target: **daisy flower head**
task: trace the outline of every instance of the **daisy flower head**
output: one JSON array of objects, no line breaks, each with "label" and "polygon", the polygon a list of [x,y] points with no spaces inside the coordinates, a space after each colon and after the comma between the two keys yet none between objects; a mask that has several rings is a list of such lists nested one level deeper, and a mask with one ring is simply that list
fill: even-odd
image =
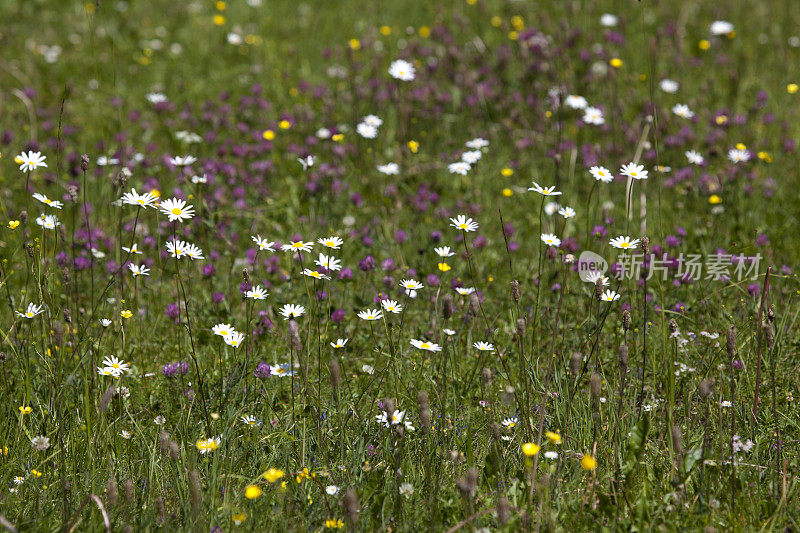
[{"label": "daisy flower head", "polygon": [[164,103],[168,101],[167,96],[161,93],[148,93],[145,97],[150,104],[155,104]]},{"label": "daisy flower head", "polygon": [[474,287],[467,287],[469,288],[461,287],[456,287],[455,289],[460,295],[465,296],[473,294],[476,290]]},{"label": "daisy flower head", "polygon": [[415,67],[409,62],[405,60],[399,59],[392,62],[387,72],[394,78],[403,81],[413,81],[415,77]]},{"label": "daisy flower head", "polygon": [[398,489],[401,496],[407,497],[411,497],[414,492],[414,488],[412,484],[407,482],[403,482],[405,483],[400,484]]},{"label": "daisy flower head", "polygon": [[193,260],[196,259],[203,259],[202,252],[196,245],[180,240],[166,242],[166,248],[172,258],[180,259],[186,256]]},{"label": "daisy flower head", "polygon": [[203,253],[200,248],[193,244],[189,244],[186,251],[186,255],[192,260],[199,259],[204,259]]},{"label": "daisy flower head", "polygon": [[46,214],[42,214],[36,219],[36,223],[44,229],[54,230],[57,227],[61,225],[60,221],[58,219],[55,215]]},{"label": "daisy flower head", "polygon": [[336,236],[333,236],[325,238],[319,238],[317,242],[322,245],[332,249],[338,249],[343,245],[343,241],[340,237]]},{"label": "daisy flower head", "polygon": [[690,119],[695,116],[694,112],[685,104],[676,104],[672,109],[672,113],[677,116],[686,119]]},{"label": "daisy flower head", "polygon": [[183,167],[188,166],[192,164],[197,161],[196,157],[190,155],[186,156],[176,156],[169,159],[170,164],[177,167]]},{"label": "daisy flower head", "polygon": [[132,188],[130,192],[123,194],[120,200],[123,204],[136,206],[145,208],[150,207],[154,207],[158,197],[151,192],[149,192],[142,194],[137,193],[136,189]]},{"label": "daisy flower head", "polygon": [[16,156],[14,160],[19,166],[19,170],[26,173],[37,169],[40,167],[47,167],[45,161],[46,157],[41,154],[41,152],[27,151],[29,152],[23,152]]},{"label": "daisy flower head", "polygon": [[605,27],[615,27],[618,23],[618,17],[612,14],[607,13],[600,16],[600,24]]},{"label": "daisy flower head", "polygon": [[167,215],[170,222],[178,221],[183,222],[186,220],[190,220],[194,215],[193,205],[187,205],[186,201],[175,198],[170,198],[159,203],[159,208],[163,214]]},{"label": "daisy flower head", "polygon": [[509,417],[511,418],[507,418],[502,421],[502,425],[508,429],[512,429],[516,426],[518,422],[518,418],[516,417]]},{"label": "daisy flower head", "polygon": [[613,290],[607,289],[600,296],[598,300],[608,302],[613,302],[619,299],[620,295]]},{"label": "daisy flower head", "polygon": [[37,305],[33,303],[29,303],[26,310],[23,312],[15,311],[16,315],[23,318],[31,319],[45,311],[43,305]]},{"label": "daisy flower head", "polygon": [[363,122],[362,122],[357,125],[356,130],[358,134],[367,139],[372,139],[376,137],[378,133],[378,129],[376,127]]},{"label": "daisy flower head", "polygon": [[721,20],[717,20],[712,22],[709,28],[711,34],[716,36],[725,35],[729,34],[734,31],[734,25],[727,21]]},{"label": "daisy flower head", "polygon": [[610,183],[614,178],[613,174],[609,170],[604,167],[600,166],[592,166],[589,171],[592,176],[598,181],[605,183]]},{"label": "daisy flower head", "polygon": [[414,339],[411,339],[410,342],[411,345],[418,349],[423,350],[434,352],[438,352],[442,350],[442,348],[440,345],[426,341]]},{"label": "daisy flower head", "polygon": [[224,323],[220,323],[212,326],[212,332],[216,335],[223,337],[227,336],[231,333],[235,332],[235,329],[229,324]]},{"label": "daisy flower head", "polygon": [[117,375],[130,371],[130,364],[125,362],[124,360],[119,359],[114,356],[106,356],[102,362],[105,368],[109,369]]},{"label": "daisy flower head", "polygon": [[574,209],[570,207],[563,207],[558,210],[558,213],[563,217],[569,219],[567,218],[572,218],[576,216],[576,213]]},{"label": "daisy flower head", "polygon": [[456,228],[465,232],[473,232],[477,230],[479,226],[478,223],[469,218],[464,215],[459,215],[454,218],[450,218],[451,226]]},{"label": "daisy flower head", "polygon": [[344,347],[347,343],[349,339],[345,339],[339,338],[334,342],[330,342],[331,347],[337,349],[345,348]]},{"label": "daisy flower head", "polygon": [[729,160],[734,164],[739,163],[746,162],[750,160],[750,154],[747,150],[737,149],[730,149],[727,155]]},{"label": "daisy flower head", "polygon": [[479,150],[489,146],[489,141],[482,138],[478,137],[464,143],[466,147],[475,150]]},{"label": "daisy flower head", "polygon": [[377,116],[371,114],[362,118],[362,122],[370,126],[377,128],[383,124],[383,120]]},{"label": "daisy flower head", "polygon": [[434,250],[437,254],[438,255],[443,258],[450,257],[455,255],[455,252],[451,251],[450,247],[449,246],[445,246],[443,247],[438,247],[434,248]]},{"label": "daisy flower head", "polygon": [[357,315],[360,318],[364,320],[371,321],[380,320],[383,316],[381,311],[377,309],[365,309],[365,310],[358,312]]},{"label": "daisy flower head", "polygon": [[402,279],[399,284],[407,290],[421,290],[425,286],[417,281],[413,279]]},{"label": "daisy flower head", "polygon": [[259,427],[262,423],[261,419],[257,419],[251,415],[244,415],[240,417],[241,422],[248,426],[252,428]]},{"label": "daisy flower head", "polygon": [[336,259],[332,256],[328,256],[324,254],[320,253],[318,259],[314,262],[318,266],[324,268],[330,271],[338,271],[342,268],[341,264],[341,260]]},{"label": "daisy flower head", "polygon": [[328,495],[334,496],[338,494],[340,490],[339,486],[333,485],[329,485],[327,486],[326,486],[325,490]]},{"label": "daisy flower head", "polygon": [[679,88],[679,83],[673,80],[669,79],[664,79],[659,82],[659,86],[662,91],[671,94],[673,94],[677,92]]},{"label": "daisy flower head", "polygon": [[398,175],[400,169],[398,164],[391,162],[384,165],[379,165],[377,168],[378,171],[386,175]]},{"label": "daisy flower head", "polygon": [[196,447],[201,454],[205,455],[213,452],[218,449],[221,443],[221,439],[219,436],[206,439],[200,438],[196,443]]},{"label": "daisy flower head", "polygon": [[305,313],[305,309],[303,306],[292,304],[286,304],[280,309],[280,313],[284,318],[284,320],[292,319],[297,318],[301,316]]},{"label": "daisy flower head", "polygon": [[446,328],[442,330],[446,335],[451,336],[455,335],[456,333],[456,331],[451,329]]},{"label": "daisy flower head", "polygon": [[141,255],[142,253],[138,248],[138,247],[137,243],[133,243],[130,247],[124,247],[126,246],[121,247],[122,250],[130,254],[137,254]]},{"label": "daisy flower head", "polygon": [[313,271],[307,268],[305,268],[303,272],[304,276],[311,277],[318,280],[330,280],[330,277],[317,271]]},{"label": "daisy flower head", "polygon": [[528,188],[528,191],[536,192],[544,196],[557,196],[563,194],[560,192],[555,190],[555,186],[547,187],[541,187],[537,182],[532,182],[532,187]]},{"label": "daisy flower head", "polygon": [[270,375],[280,377],[290,377],[294,375],[294,372],[290,370],[290,363],[284,363],[282,364],[275,364],[270,366]]},{"label": "daisy flower head", "polygon": [[129,263],[128,266],[132,273],[133,277],[142,276],[149,276],[149,268],[144,265],[136,265],[132,263]]},{"label": "daisy flower head", "polygon": [[541,236],[541,241],[549,246],[558,247],[561,245],[561,241],[556,235],[552,234],[543,233]]},{"label": "daisy flower head", "polygon": [[316,157],[312,155],[309,155],[303,158],[297,158],[297,160],[302,166],[304,171],[313,166],[316,161]]},{"label": "daisy flower head", "polygon": [[267,291],[259,285],[254,287],[253,287],[245,293],[245,297],[249,299],[260,300],[264,300],[269,295]]},{"label": "daisy flower head", "polygon": [[255,236],[250,236],[254,243],[255,242],[258,247],[259,251],[267,250],[271,251],[275,251],[274,248],[275,243],[266,239],[262,239],[259,234]]},{"label": "daisy flower head", "polygon": [[685,156],[690,164],[698,165],[702,165],[705,161],[702,155],[698,152],[694,150],[690,150],[685,152]]},{"label": "daisy flower head", "polygon": [[387,300],[382,300],[381,303],[382,306],[385,311],[390,312],[396,314],[401,313],[403,309],[402,305],[399,305],[397,301],[393,300]]},{"label": "daisy flower head", "polygon": [[42,436],[36,436],[31,439],[31,444],[34,449],[38,451],[43,451],[47,450],[50,446],[50,441],[48,437]]},{"label": "daisy flower head", "polygon": [[467,151],[462,154],[462,161],[470,165],[477,163],[482,157],[482,152],[479,150],[474,150],[472,151]]},{"label": "daisy flower head", "polygon": [[223,337],[223,341],[228,345],[234,348],[238,348],[244,339],[244,334],[242,333],[234,331]]},{"label": "daisy flower head", "polygon": [[544,457],[548,459],[549,460],[554,460],[558,459],[559,455],[556,451],[549,450],[544,453]]},{"label": "daisy flower head", "polygon": [[559,433],[551,431],[547,431],[545,434],[546,437],[551,444],[558,445],[562,444],[562,439]]},{"label": "daisy flower head", "polygon": [[620,236],[610,239],[609,243],[612,247],[620,249],[635,249],[639,243],[641,239],[633,239],[627,236]]},{"label": "daisy flower head", "polygon": [[603,272],[594,270],[596,271],[591,271],[585,274],[585,281],[594,285],[600,282],[604,286],[609,286],[609,278],[603,275]]},{"label": "daisy flower head", "polygon": [[405,411],[395,410],[392,414],[391,419],[388,418],[386,413],[384,412],[376,416],[376,420],[382,425],[387,428],[393,425],[404,425],[408,430],[413,431],[415,429],[407,419]]},{"label": "daisy flower head", "polygon": [[463,161],[452,163],[448,165],[448,169],[450,173],[457,174],[464,176],[468,173],[471,168],[470,163]]},{"label": "daisy flower head", "polygon": [[582,110],[587,108],[588,104],[587,100],[582,96],[570,94],[565,97],[564,101],[564,105],[572,109]]},{"label": "daisy flower head", "polygon": [[480,341],[473,343],[473,347],[480,351],[493,351],[495,350],[494,346],[490,343]]},{"label": "daisy flower head", "polygon": [[63,204],[59,201],[51,200],[46,196],[39,193],[33,193],[32,197],[37,200],[51,207],[58,209],[62,209]]},{"label": "daisy flower head", "polygon": [[587,107],[584,112],[582,119],[585,123],[593,125],[602,125],[605,123],[605,119],[602,110],[598,108],[594,107]]},{"label": "daisy flower head", "polygon": [[281,250],[285,252],[310,252],[314,246],[314,242],[294,241],[290,241],[290,244],[285,244],[281,246]]},{"label": "daisy flower head", "polygon": [[644,169],[644,166],[632,162],[622,166],[620,170],[620,173],[625,176],[629,177],[632,179],[640,180],[647,179],[648,175],[648,171]]}]

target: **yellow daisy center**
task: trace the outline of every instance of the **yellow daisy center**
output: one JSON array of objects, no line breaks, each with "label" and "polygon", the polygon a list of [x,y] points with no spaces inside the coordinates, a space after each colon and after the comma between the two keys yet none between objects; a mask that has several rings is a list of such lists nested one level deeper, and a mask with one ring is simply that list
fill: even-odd
[{"label": "yellow daisy center", "polygon": [[182,212],[183,211],[179,208],[176,207],[171,210],[172,215],[173,214],[176,215],[180,215]]}]

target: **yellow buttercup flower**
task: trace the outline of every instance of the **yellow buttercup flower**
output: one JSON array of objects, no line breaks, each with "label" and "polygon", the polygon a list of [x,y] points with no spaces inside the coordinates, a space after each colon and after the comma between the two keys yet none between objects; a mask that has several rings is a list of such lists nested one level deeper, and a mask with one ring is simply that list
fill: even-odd
[{"label": "yellow buttercup flower", "polygon": [[220,26],[224,25],[226,22],[226,17],[220,14],[218,14],[214,16],[212,20],[215,25]]},{"label": "yellow buttercup flower", "polygon": [[246,498],[251,500],[255,499],[259,497],[263,494],[261,488],[256,485],[250,485],[246,487],[244,494]]},{"label": "yellow buttercup flower", "polygon": [[219,11],[224,11],[226,8],[227,7],[226,2],[222,1],[217,1],[215,4],[215,8]]},{"label": "yellow buttercup flower", "polygon": [[340,529],[344,527],[344,523],[339,519],[327,519],[325,522],[325,528],[332,529]]},{"label": "yellow buttercup flower", "polygon": [[556,445],[561,445],[562,441],[560,434],[556,432],[548,431],[545,434],[545,435],[549,442]]},{"label": "yellow buttercup flower", "polygon": [[438,269],[443,272],[449,271],[452,268],[446,263],[438,263]]},{"label": "yellow buttercup flower", "polygon": [[18,220],[10,220],[8,223],[8,228],[14,230],[12,229],[16,229],[20,224],[20,221]]},{"label": "yellow buttercup flower", "polygon": [[274,139],[275,137],[275,132],[272,130],[267,130],[263,131],[262,137],[266,140],[270,141]]},{"label": "yellow buttercup flower", "polygon": [[33,469],[32,469],[30,473],[32,476],[37,478],[42,476],[42,474],[40,471]]},{"label": "yellow buttercup flower", "polygon": [[728,121],[728,117],[725,115],[721,115],[717,117],[716,116],[715,122],[719,125],[723,125],[727,123]]},{"label": "yellow buttercup flower", "polygon": [[278,480],[282,478],[285,474],[283,470],[278,469],[274,468],[269,468],[263,475],[264,479],[271,483],[273,483]]},{"label": "yellow buttercup flower", "polygon": [[735,146],[737,150],[745,150],[747,149],[745,144],[741,143],[737,143]]},{"label": "yellow buttercup flower", "polygon": [[278,124],[279,128],[284,130],[287,129],[291,128],[291,122],[287,120],[281,120]]},{"label": "yellow buttercup flower", "polygon": [[392,31],[390,27],[386,25],[382,25],[384,26],[381,26],[379,31],[383,36],[387,36],[391,34],[391,30]]},{"label": "yellow buttercup flower", "polygon": [[623,64],[622,60],[619,58],[612,58],[609,63],[613,68],[621,68]]},{"label": "yellow buttercup flower", "polygon": [[431,31],[429,27],[427,26],[421,26],[419,30],[419,35],[424,38],[426,38],[430,36]]},{"label": "yellow buttercup flower", "polygon": [[133,313],[129,310],[127,309],[122,311],[121,310],[121,314],[122,318],[127,319],[132,317],[133,315]]},{"label": "yellow buttercup flower", "polygon": [[231,517],[235,525],[240,525],[247,520],[247,515],[244,513],[239,513],[237,514],[236,514]]},{"label": "yellow buttercup flower", "polygon": [[419,148],[419,142],[412,140],[407,143],[408,148],[410,149],[412,153],[417,153]]},{"label": "yellow buttercup flower", "polygon": [[32,408],[29,406],[20,406],[19,409],[22,415],[30,414],[32,412]]},{"label": "yellow buttercup flower", "polygon": [[708,50],[710,47],[710,43],[708,40],[702,39],[704,40],[699,41],[698,46],[701,50]]},{"label": "yellow buttercup flower", "polygon": [[516,15],[518,16],[512,16],[510,20],[512,26],[515,30],[520,31],[524,28],[524,19],[520,16]]},{"label": "yellow buttercup flower", "polygon": [[539,452],[541,448],[539,445],[530,442],[526,442],[521,447],[523,452],[527,457],[531,457],[536,456]]},{"label": "yellow buttercup flower", "polygon": [[597,462],[594,457],[588,454],[584,454],[581,459],[581,465],[584,470],[590,471],[595,470],[597,466]]},{"label": "yellow buttercup flower", "polygon": [[514,173],[513,169],[506,167],[501,170],[501,175],[505,177],[509,177],[513,175]]},{"label": "yellow buttercup flower", "polygon": [[361,47],[360,41],[358,39],[354,38],[349,40],[349,47],[353,50],[359,50]]},{"label": "yellow buttercup flower", "polygon": [[502,195],[506,197],[509,197],[513,195],[513,191],[509,188],[504,188],[502,191]]},{"label": "yellow buttercup flower", "polygon": [[711,196],[710,195],[708,202],[713,205],[719,204],[722,202],[722,198],[715,194]]},{"label": "yellow buttercup flower", "polygon": [[800,88],[797,83],[789,83],[787,86],[787,91],[789,94],[793,94],[797,92]]},{"label": "yellow buttercup flower", "polygon": [[500,27],[502,24],[502,18],[498,16],[493,16],[490,20],[491,25],[494,27]]},{"label": "yellow buttercup flower", "polygon": [[760,151],[759,153],[758,151],[758,158],[763,161],[767,163],[771,163],[772,162],[772,158],[770,154],[768,152],[764,151]]},{"label": "yellow buttercup flower", "polygon": [[342,133],[339,133],[332,135],[331,139],[336,142],[340,142],[344,139],[344,135]]}]

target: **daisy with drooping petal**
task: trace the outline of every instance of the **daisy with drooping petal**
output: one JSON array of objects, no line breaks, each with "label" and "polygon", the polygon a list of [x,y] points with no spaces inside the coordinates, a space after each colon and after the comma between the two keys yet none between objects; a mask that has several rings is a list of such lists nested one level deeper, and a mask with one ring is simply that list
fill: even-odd
[{"label": "daisy with drooping petal", "polygon": [[627,236],[619,236],[610,240],[609,243],[612,247],[620,249],[635,249],[639,243],[641,239],[632,239]]},{"label": "daisy with drooping petal", "polygon": [[29,152],[23,152],[16,156],[14,160],[19,166],[19,170],[20,170],[26,173],[37,169],[40,167],[48,167],[45,162],[46,156],[42,156],[41,152],[27,151]]},{"label": "daisy with drooping petal", "polygon": [[281,245],[281,250],[285,252],[310,252],[314,246],[314,242],[293,241],[288,244]]},{"label": "daisy with drooping petal", "polygon": [[434,352],[438,352],[442,350],[442,348],[440,345],[426,341],[414,339],[411,339],[410,342],[414,347],[418,349],[423,350]]},{"label": "daisy with drooping petal", "polygon": [[592,166],[589,171],[592,176],[598,181],[605,183],[610,183],[614,178],[613,174],[609,170],[604,167],[600,166]]},{"label": "daisy with drooping petal", "polygon": [[672,113],[682,118],[689,119],[693,118],[695,115],[693,111],[686,105],[682,104],[676,104],[672,109]]},{"label": "daisy with drooping petal", "polygon": [[538,193],[544,196],[555,196],[563,194],[555,190],[555,186],[547,187],[541,187],[537,182],[532,182],[532,187],[528,188],[529,191],[533,191]]},{"label": "daisy with drooping petal", "polygon": [[473,294],[476,290],[474,287],[456,287],[455,289],[460,295],[464,296]]},{"label": "daisy with drooping petal", "polygon": [[187,205],[186,201],[175,198],[171,198],[160,202],[159,207],[162,213],[167,215],[170,222],[178,221],[181,222],[193,218],[194,214],[193,205]]},{"label": "daisy with drooping petal", "polygon": [[330,280],[330,277],[326,275],[316,271],[313,271],[307,268],[305,268],[303,272],[304,276],[311,277],[318,280]]},{"label": "daisy with drooping petal", "polygon": [[494,346],[490,343],[479,341],[473,344],[474,347],[480,351],[494,351]]},{"label": "daisy with drooping petal", "polygon": [[275,243],[266,239],[262,239],[259,234],[255,236],[251,236],[251,239],[257,244],[259,251],[267,250],[271,251],[275,251],[274,247]]},{"label": "daisy with drooping petal", "polygon": [[229,324],[224,323],[220,323],[212,327],[212,332],[216,335],[224,337],[235,331],[235,329]]},{"label": "daisy with drooping petal", "polygon": [[138,194],[135,188],[132,188],[130,192],[123,194],[120,200],[123,204],[136,206],[145,208],[150,207],[155,207],[155,203],[158,198],[154,193],[150,192],[142,194]]},{"label": "daisy with drooping petal", "polygon": [[228,345],[234,348],[238,347],[244,339],[244,334],[239,332],[234,331],[223,337],[223,341]]},{"label": "daisy with drooping petal", "polygon": [[405,60],[399,59],[392,62],[387,72],[394,78],[403,81],[413,81],[415,77],[415,67],[409,62]]},{"label": "daisy with drooping petal", "polygon": [[142,253],[138,248],[138,247],[137,243],[133,243],[131,247],[124,247],[126,246],[121,247],[122,250],[130,254],[137,254],[141,255]]},{"label": "daisy with drooping petal", "polygon": [[611,302],[618,300],[620,297],[620,295],[614,291],[609,289],[604,291],[600,297],[599,296],[600,301]]},{"label": "daisy with drooping petal", "polygon": [[197,161],[196,157],[190,155],[188,156],[176,156],[169,159],[170,164],[177,167],[182,167],[190,165]]},{"label": "daisy with drooping petal", "polygon": [[283,316],[285,320],[297,318],[301,316],[305,313],[305,309],[303,306],[292,304],[287,304],[281,307],[279,313]]},{"label": "daisy with drooping petal", "polygon": [[451,226],[461,230],[465,232],[473,232],[477,230],[479,226],[478,223],[469,218],[464,215],[459,215],[454,218],[450,218]]},{"label": "daisy with drooping petal", "polygon": [[260,286],[256,286],[245,292],[245,297],[247,298],[257,300],[264,300],[268,296],[268,292],[264,288]]},{"label": "daisy with drooping petal", "polygon": [[454,256],[455,252],[451,251],[450,247],[448,246],[443,246],[445,247],[440,247],[434,248],[434,251],[442,258]]},{"label": "daisy with drooping petal", "polygon": [[341,270],[341,260],[336,259],[332,256],[328,256],[324,254],[320,253],[318,259],[314,262],[318,266],[324,268],[330,271],[337,271]]},{"label": "daisy with drooping petal", "polygon": [[552,234],[545,234],[547,233],[541,235],[541,239],[543,243],[547,244],[548,246],[557,247],[561,246],[561,241],[556,235]]},{"label": "daisy with drooping petal", "polygon": [[23,318],[31,319],[40,314],[44,312],[44,307],[41,305],[37,305],[33,303],[29,303],[27,309],[23,312],[15,311],[16,315]]},{"label": "daisy with drooping petal", "polygon": [[396,314],[401,313],[403,309],[402,305],[399,305],[397,301],[393,300],[382,300],[381,303],[382,306],[385,311],[390,312]]},{"label": "daisy with drooping petal", "polygon": [[39,193],[33,193],[32,197],[37,200],[51,207],[58,209],[62,209],[63,204],[59,201],[51,200],[46,196]]},{"label": "daisy with drooping petal", "polygon": [[297,160],[302,166],[304,171],[313,166],[316,160],[316,157],[312,155],[309,155],[304,158],[298,158]]},{"label": "daisy with drooping petal", "polygon": [[576,213],[574,209],[570,207],[563,207],[559,209],[558,213],[563,217],[569,219],[567,218],[572,218],[576,216]]},{"label": "daisy with drooping petal", "polygon": [[193,244],[189,244],[186,250],[186,254],[189,258],[193,260],[198,259],[204,259],[203,253],[200,248]]},{"label": "daisy with drooping petal", "polygon": [[330,342],[331,347],[338,349],[344,348],[344,347],[347,343],[349,339],[345,339],[339,338],[334,342]]},{"label": "daisy with drooping petal", "polygon": [[322,245],[332,249],[339,249],[343,243],[343,241],[340,237],[336,236],[333,236],[325,238],[320,238],[317,242]]},{"label": "daisy with drooping petal", "polygon": [[44,229],[54,230],[57,227],[61,225],[60,221],[58,219],[55,215],[46,214],[42,214],[36,219],[36,223]]},{"label": "daisy with drooping petal", "polygon": [[144,265],[136,265],[130,262],[128,266],[131,271],[134,277],[141,276],[149,276],[149,268]]},{"label": "daisy with drooping petal", "polygon": [[507,418],[502,421],[502,425],[508,429],[512,429],[516,426],[518,422],[518,418],[516,417],[509,417],[511,418]]},{"label": "daisy with drooping petal", "polygon": [[383,316],[381,311],[377,309],[367,309],[357,313],[357,316],[362,319],[369,321],[380,320]]},{"label": "daisy with drooping petal", "polygon": [[179,240],[167,241],[166,246],[167,250],[170,254],[170,256],[179,259],[185,256],[191,259],[203,259],[202,252],[198,247],[193,244]]},{"label": "daisy with drooping petal", "polygon": [[597,271],[591,271],[585,274],[585,281],[589,283],[596,284],[600,282],[602,286],[609,286],[609,278],[603,275],[603,272]]},{"label": "daisy with drooping petal", "polygon": [[647,179],[648,175],[648,171],[644,169],[644,166],[631,162],[631,163],[621,166],[620,173],[625,176],[638,180]]}]

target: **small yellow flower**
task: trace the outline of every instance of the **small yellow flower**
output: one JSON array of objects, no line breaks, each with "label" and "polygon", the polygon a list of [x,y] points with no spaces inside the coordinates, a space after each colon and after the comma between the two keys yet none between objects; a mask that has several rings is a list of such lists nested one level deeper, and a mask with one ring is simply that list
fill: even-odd
[{"label": "small yellow flower", "polygon": [[725,115],[721,115],[717,117],[716,116],[715,122],[719,125],[723,125],[727,123],[728,121],[728,117]]},{"label": "small yellow flower", "polygon": [[291,128],[291,122],[287,120],[282,120],[278,123],[278,127],[285,130]]},{"label": "small yellow flower", "polygon": [[8,223],[8,228],[12,230],[17,228],[20,224],[20,221],[18,220],[10,220]]},{"label": "small yellow flower", "polygon": [[332,135],[331,139],[336,142],[340,142],[344,139],[344,135],[342,133],[339,133]]},{"label": "small yellow flower", "polygon": [[789,83],[787,86],[787,91],[789,94],[793,94],[797,92],[800,88],[797,83]]},{"label": "small yellow flower", "polygon": [[129,310],[127,309],[122,311],[121,310],[121,314],[122,318],[127,319],[132,317],[133,315],[133,313]]},{"label": "small yellow flower", "polygon": [[501,170],[501,175],[504,177],[509,177],[513,175],[514,173],[513,169],[506,167]]},{"label": "small yellow flower", "polygon": [[279,469],[273,468],[269,468],[263,475],[264,479],[271,483],[273,483],[280,479],[284,476],[284,471]]},{"label": "small yellow flower", "polygon": [[161,195],[159,190],[157,189],[152,189],[150,192],[150,193],[159,198],[160,198]]},{"label": "small yellow flower", "polygon": [[524,28],[524,19],[520,16],[516,15],[518,16],[512,16],[510,20],[512,26],[515,30],[520,31]]},{"label": "small yellow flower", "polygon": [[385,25],[384,25],[382,26],[381,26],[379,32],[384,36],[388,36],[390,35],[392,30],[391,29],[389,26]]},{"label": "small yellow flower", "polygon": [[477,2],[477,0],[466,0],[466,3],[469,5],[475,5]]},{"label": "small yellow flower", "polygon": [[518,32],[516,31],[510,31],[508,34],[508,38],[511,40],[516,41],[518,38]]},{"label": "small yellow flower", "polygon": [[735,146],[737,150],[745,150],[747,149],[745,144],[741,143],[737,143]]},{"label": "small yellow flower", "polygon": [[344,527],[344,523],[339,519],[327,519],[325,522],[325,528],[330,529],[340,529]]},{"label": "small yellow flower", "polygon": [[220,14],[218,14],[214,16],[212,20],[215,25],[220,26],[224,25],[226,22],[226,17]]},{"label": "small yellow flower", "polygon": [[504,188],[502,191],[502,195],[506,197],[509,197],[513,195],[513,191],[509,188]]},{"label": "small yellow flower", "polygon": [[708,200],[710,204],[715,205],[719,204],[722,202],[722,198],[715,194],[711,196],[710,195],[709,200]]},{"label": "small yellow flower", "polygon": [[275,136],[275,132],[272,130],[268,129],[263,132],[262,137],[266,140],[270,141],[274,140]]},{"label": "small yellow flower", "polygon": [[7,446],[2,446],[4,447],[0,448],[0,455],[7,456],[9,452],[9,447]]},{"label": "small yellow flower", "polygon": [[255,499],[259,497],[263,494],[261,488],[256,485],[250,485],[246,487],[244,494],[246,498],[251,500]]},{"label": "small yellow flower", "polygon": [[33,469],[32,469],[30,473],[32,476],[37,478],[42,476],[42,474],[40,471]]},{"label": "small yellow flower", "polygon": [[443,272],[449,271],[452,268],[446,263],[438,263],[438,269]]},{"label": "small yellow flower", "polygon": [[419,29],[419,35],[424,38],[428,38],[430,35],[431,31],[429,27],[427,26],[421,26]]},{"label": "small yellow flower", "polygon": [[521,447],[525,456],[530,457],[536,456],[539,452],[541,448],[540,446],[531,442],[523,443]]},{"label": "small yellow flower", "polygon": [[359,40],[355,38],[353,38],[349,40],[349,47],[353,50],[359,50],[361,46],[361,44]]},{"label": "small yellow flower", "polygon": [[219,11],[224,11],[226,8],[227,7],[226,2],[222,1],[217,1],[215,4],[215,8]]},{"label": "small yellow flower", "polygon": [[551,118],[552,116],[552,111],[548,110],[545,113],[545,117],[547,118]]},{"label": "small yellow flower", "polygon": [[613,68],[621,68],[623,64],[622,60],[619,58],[612,58],[609,63]]},{"label": "small yellow flower", "polygon": [[560,434],[556,432],[548,431],[547,431],[545,435],[549,442],[555,445],[559,445],[563,442],[562,441]]},{"label": "small yellow flower", "polygon": [[299,89],[295,87],[293,87],[289,89],[289,92],[290,96],[295,97],[297,97],[299,94]]},{"label": "small yellow flower", "polygon": [[408,148],[410,149],[412,153],[417,153],[419,148],[419,142],[412,140],[407,143]]},{"label": "small yellow flower", "polygon": [[767,163],[771,163],[772,162],[772,158],[770,154],[768,152],[764,151],[760,151],[759,153],[758,151],[758,158],[763,161]]},{"label": "small yellow flower", "polygon": [[581,459],[581,465],[584,470],[591,471],[596,469],[597,465],[595,458],[588,454],[584,454]]},{"label": "small yellow flower", "polygon": [[240,525],[247,520],[247,515],[244,513],[239,513],[237,514],[236,514],[231,517],[235,525]]},{"label": "small yellow flower", "polygon": [[710,43],[708,40],[702,39],[704,40],[699,41],[698,46],[701,50],[708,50],[710,47]]},{"label": "small yellow flower", "polygon": [[32,412],[32,408],[29,406],[19,406],[19,411],[20,411],[22,415],[30,414]]},{"label": "small yellow flower", "polygon": [[490,20],[491,25],[494,27],[500,27],[502,24],[502,18],[499,16],[493,16]]}]

